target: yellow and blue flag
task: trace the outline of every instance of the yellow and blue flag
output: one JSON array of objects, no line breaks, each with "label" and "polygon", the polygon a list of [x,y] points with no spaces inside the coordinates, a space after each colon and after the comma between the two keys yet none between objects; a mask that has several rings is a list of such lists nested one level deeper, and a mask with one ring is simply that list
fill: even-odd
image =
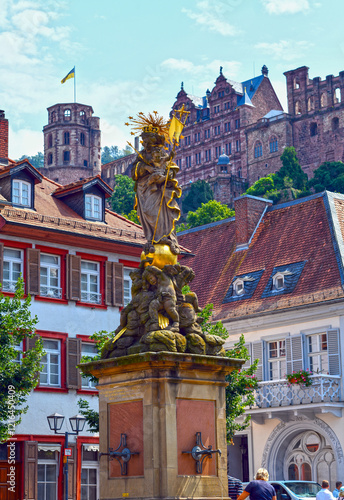
[{"label": "yellow and blue flag", "polygon": [[75,67],[61,80],[61,84],[65,83],[68,79],[75,78]]}]

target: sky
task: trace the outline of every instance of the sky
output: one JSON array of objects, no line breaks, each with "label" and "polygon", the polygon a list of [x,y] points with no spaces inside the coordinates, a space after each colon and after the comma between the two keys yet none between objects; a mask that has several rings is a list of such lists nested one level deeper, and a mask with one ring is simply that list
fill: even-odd
[{"label": "sky", "polygon": [[118,145],[122,149],[130,138],[130,130],[124,125],[129,115],[156,110],[167,118],[182,82],[187,93],[203,96],[208,88],[212,90],[221,65],[226,78],[240,82],[261,74],[261,67],[265,64],[269,70],[269,76],[283,107],[287,111],[285,78],[282,72],[308,65],[310,78],[336,75],[344,69],[344,46],[342,20],[344,16],[344,2],[339,0],[99,0],[0,0],[0,109],[4,110],[10,126],[9,155],[13,159],[43,151],[43,127],[48,122],[47,107],[60,102],[74,102],[74,82],[72,78],[62,85],[61,80],[75,65],[76,77],[76,101],[93,107],[94,115],[100,117],[102,136],[102,146]]}]

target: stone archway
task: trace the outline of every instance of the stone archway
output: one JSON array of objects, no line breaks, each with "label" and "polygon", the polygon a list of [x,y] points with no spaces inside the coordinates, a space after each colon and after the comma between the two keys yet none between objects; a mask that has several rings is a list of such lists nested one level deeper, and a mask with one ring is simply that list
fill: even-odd
[{"label": "stone archway", "polygon": [[[327,459],[328,465],[328,474],[339,477],[341,471],[344,463],[344,457],[343,450],[337,437],[333,430],[323,421],[317,418],[311,419],[299,416],[288,422],[282,422],[273,430],[268,439],[265,446],[262,459],[262,466],[268,469],[271,480],[277,480],[288,479],[288,473],[290,474],[288,467],[295,462],[295,474],[299,474],[299,478],[311,475],[312,480],[323,479],[324,470],[324,464],[320,467]],[[312,434],[312,430],[314,435],[319,436],[318,448],[314,452],[307,450],[305,443],[308,435]],[[293,451],[293,445],[295,449],[295,454]]]}]

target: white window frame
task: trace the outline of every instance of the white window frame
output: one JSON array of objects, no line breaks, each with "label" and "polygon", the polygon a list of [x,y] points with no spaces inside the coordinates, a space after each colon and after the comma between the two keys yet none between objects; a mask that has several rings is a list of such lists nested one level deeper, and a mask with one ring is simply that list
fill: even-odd
[{"label": "white window frame", "polygon": [[[84,468],[88,470],[92,469],[96,470],[96,490],[97,498],[99,498],[99,462],[95,461],[88,460],[84,460],[82,456],[81,468],[81,472]],[[89,496],[87,492],[87,497],[80,496],[81,500],[89,500]],[[80,476],[80,481],[81,487],[86,484],[81,483],[81,478]],[[87,483],[88,487],[89,483]],[[81,496],[81,491],[80,494]]]},{"label": "white window frame", "polygon": [[[31,207],[31,183],[28,182],[23,180],[17,179],[13,179],[12,184],[12,203],[15,205],[23,206],[27,207]],[[23,188],[27,188],[27,202],[25,201],[24,203],[24,195]],[[13,194],[15,189],[19,190],[19,194],[17,195]]]},{"label": "white window frame", "polygon": [[[276,273],[273,277],[273,290],[278,291],[285,289],[285,278],[283,274],[281,273]],[[283,281],[283,285],[281,287],[278,283],[279,279]]]},{"label": "white window frame", "polygon": [[129,274],[134,269],[124,267],[123,270],[123,289],[124,295],[123,293],[124,299],[124,306],[126,306],[130,302],[132,297],[131,294],[131,289],[132,281]]},{"label": "white window frame", "polygon": [[[56,486],[55,496],[55,500],[59,499],[58,498],[58,486],[59,464],[59,456],[58,452],[56,452],[55,459],[53,459],[49,460],[48,458],[42,459],[38,459],[37,464],[37,469],[39,465],[55,465],[56,475],[55,488]],[[51,500],[51,495],[49,498],[46,494],[46,489],[45,487],[44,496],[41,500]],[[54,482],[52,481],[38,481],[38,476],[37,479],[37,483],[44,484],[50,483],[54,484]],[[45,470],[45,479],[46,477],[46,468]]]},{"label": "white window frame", "polygon": [[85,197],[85,218],[90,219],[98,220],[101,221],[102,219],[102,198],[99,196],[94,195],[90,194],[86,194]]},{"label": "white window frame", "polygon": [[[45,297],[54,298],[58,298],[58,299],[62,298],[62,289],[60,285],[60,277],[61,261],[60,256],[57,255],[41,253],[40,256],[40,296]],[[43,261],[45,256],[57,258],[57,264],[41,262]],[[41,272],[43,268],[47,270],[47,284],[45,285],[42,284],[42,277]],[[57,286],[51,284],[51,280],[54,279],[51,275],[51,271],[57,270]]]},{"label": "white window frame", "polygon": [[[14,277],[13,264],[20,264],[20,271],[19,275],[23,276],[23,250],[15,248],[4,247],[3,264],[3,274],[7,272],[7,268],[5,271],[5,263],[8,264],[8,268],[9,278],[5,280],[3,275],[2,291],[15,292],[17,281]],[[7,250],[15,251],[20,253],[20,258],[11,257],[6,255]]]},{"label": "white window frame", "polygon": [[[100,263],[95,261],[91,261],[81,260],[81,301],[89,303],[101,304],[102,299],[100,291]],[[96,265],[96,270],[94,270],[83,268],[83,264],[88,263]],[[96,291],[90,289],[94,283],[91,283],[91,277],[97,276]],[[83,284],[86,284],[86,288],[85,286],[83,290]]]},{"label": "white window frame", "polygon": [[[278,339],[269,341],[267,346],[268,350],[268,378],[270,381],[275,380],[279,380],[284,379],[287,371],[286,360],[286,343],[285,339]],[[276,344],[276,349],[272,349],[276,351],[276,356],[271,356],[272,348],[272,344]],[[277,372],[277,377],[274,377],[274,372]]]},{"label": "white window frame", "polygon": [[234,296],[242,297],[245,293],[245,290],[244,281],[238,277],[233,284],[233,292]]},{"label": "white window frame", "polygon": [[[317,358],[317,362],[318,366],[315,373],[320,373],[324,374],[329,374],[329,366],[328,343],[328,339],[327,332],[319,332],[311,335],[307,335],[307,352],[308,364],[310,371],[314,373],[314,363],[313,358]],[[310,341],[316,337],[316,350],[312,350],[313,348]],[[323,347],[324,337],[326,338],[325,345],[326,343],[326,349],[321,348]]]},{"label": "white window frame", "polygon": [[[42,382],[41,378],[39,385],[42,386],[57,387],[61,387],[61,342],[59,339],[47,338],[43,338],[43,342],[44,350],[47,353],[41,358],[42,368],[43,368],[40,373],[40,378],[42,374],[47,375],[47,382]],[[56,374],[51,371],[51,367],[52,363],[51,360],[51,356],[58,356],[58,374],[57,372],[58,378],[58,383],[51,383],[51,377]],[[52,341],[57,342],[58,347],[56,349],[48,348],[44,345],[44,341]],[[46,372],[44,369],[46,366]]]},{"label": "white window frame", "polygon": [[[86,356],[95,357],[97,354],[97,350],[94,342],[82,342],[81,345],[81,357]],[[91,377],[82,375],[81,378],[81,388],[83,389],[94,390],[96,386],[95,382],[91,380]],[[85,346],[86,345],[90,345],[94,347],[96,352],[92,353],[83,351],[83,346]]]}]

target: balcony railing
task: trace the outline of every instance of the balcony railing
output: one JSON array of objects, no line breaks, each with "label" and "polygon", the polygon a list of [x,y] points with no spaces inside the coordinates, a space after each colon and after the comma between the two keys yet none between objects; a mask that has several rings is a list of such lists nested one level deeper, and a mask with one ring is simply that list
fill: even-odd
[{"label": "balcony railing", "polygon": [[41,297],[58,298],[58,299],[62,298],[62,288],[53,286],[41,285],[40,288],[40,295]]},{"label": "balcony railing", "polygon": [[81,292],[81,301],[84,302],[90,303],[101,304],[102,300],[102,296],[101,293],[82,291]]},{"label": "balcony railing", "polygon": [[337,402],[341,401],[341,376],[322,375],[311,375],[312,385],[307,387],[296,384],[290,384],[285,380],[262,382],[258,384],[259,387],[254,391],[255,403],[251,408],[253,409],[264,408],[270,408],[285,407],[293,405],[310,404]]}]

